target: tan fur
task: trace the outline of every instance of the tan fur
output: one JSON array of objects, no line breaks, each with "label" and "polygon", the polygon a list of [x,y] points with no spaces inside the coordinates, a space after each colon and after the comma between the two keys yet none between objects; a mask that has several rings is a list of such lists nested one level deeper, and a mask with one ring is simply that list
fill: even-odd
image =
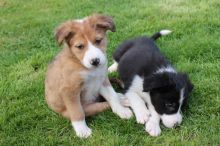
[{"label": "tan fur", "polygon": [[[111,18],[107,16],[98,15],[94,15],[86,18],[83,22],[73,21],[68,21],[60,25],[56,30],[55,35],[57,40],[59,44],[64,44],[64,46],[60,53],[59,53],[48,67],[46,75],[45,84],[45,97],[49,107],[56,112],[69,119],[72,121],[77,121],[85,119],[85,115],[88,116],[96,114],[103,111],[108,108],[109,108],[109,104],[105,102],[101,103],[83,103],[81,99],[81,94],[84,83],[84,79],[82,78],[80,73],[83,71],[88,71],[88,69],[83,66],[81,62],[86,51],[88,46],[88,41],[99,48],[104,52],[106,51],[107,40],[106,35],[106,31],[109,30],[115,31],[115,27]],[[103,41],[99,44],[95,44],[95,40],[100,37]],[[76,47],[83,44],[83,51]]]},{"label": "tan fur", "polygon": [[101,112],[105,110],[110,108],[110,106],[108,102],[96,102],[94,103],[88,104],[83,106],[85,113],[86,116],[91,116]]}]

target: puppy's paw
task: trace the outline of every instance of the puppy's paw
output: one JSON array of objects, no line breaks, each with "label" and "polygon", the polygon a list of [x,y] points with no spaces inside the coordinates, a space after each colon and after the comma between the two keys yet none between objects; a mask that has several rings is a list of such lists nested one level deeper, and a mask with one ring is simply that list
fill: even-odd
[{"label": "puppy's paw", "polygon": [[118,65],[118,64],[119,63],[115,62],[108,68],[108,72],[111,73],[117,71]]},{"label": "puppy's paw", "polygon": [[129,98],[126,98],[123,94],[119,93],[117,93],[119,98],[120,98],[120,104],[126,107],[130,107],[130,103],[128,99]]},{"label": "puppy's paw", "polygon": [[150,112],[146,109],[140,109],[139,111],[135,113],[137,123],[141,124],[145,124],[149,119],[150,115]]},{"label": "puppy's paw", "polygon": [[72,124],[75,130],[77,136],[81,138],[85,138],[89,137],[92,133],[92,130],[88,127],[84,121],[81,121],[77,122],[72,122]]},{"label": "puppy's paw", "polygon": [[124,119],[128,119],[132,117],[132,115],[133,115],[131,110],[128,108],[122,106],[122,105],[118,105],[112,108],[113,112],[117,114],[120,118]]},{"label": "puppy's paw", "polygon": [[159,124],[160,123],[155,123],[154,121],[150,120],[146,123],[145,128],[145,129],[149,134],[150,135],[155,137],[160,135],[161,131]]},{"label": "puppy's paw", "polygon": [[92,130],[88,127],[83,127],[82,129],[78,129],[76,132],[76,135],[81,138],[86,138],[90,136],[92,134]]}]

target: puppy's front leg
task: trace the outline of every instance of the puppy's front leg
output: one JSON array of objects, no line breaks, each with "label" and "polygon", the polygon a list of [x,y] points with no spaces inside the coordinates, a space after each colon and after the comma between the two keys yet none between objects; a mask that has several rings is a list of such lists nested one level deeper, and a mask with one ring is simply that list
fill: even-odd
[{"label": "puppy's front leg", "polygon": [[91,130],[87,125],[85,121],[85,113],[84,113],[80,99],[80,97],[79,93],[75,94],[66,88],[66,89],[61,90],[63,91],[62,94],[63,100],[65,104],[66,108],[66,111],[64,111],[67,117],[69,117],[71,121],[73,127],[76,133],[76,135],[82,138],[86,138],[91,135],[92,131]]},{"label": "puppy's front leg", "polygon": [[130,105],[133,110],[136,117],[136,119],[137,123],[144,124],[148,121],[150,114],[150,113],[147,108],[144,101],[139,95],[134,92],[130,91],[128,91],[125,95],[125,97],[127,97],[129,101]]},{"label": "puppy's front leg", "polygon": [[109,103],[111,107],[113,112],[115,113],[120,117],[125,119],[129,119],[132,115],[132,113],[130,109],[126,107],[124,107],[120,104],[120,100],[117,94],[111,85],[108,78],[104,81],[104,82],[102,86],[101,85],[100,93]]},{"label": "puppy's front leg", "polygon": [[155,111],[151,111],[150,109],[151,115],[151,116],[149,120],[145,125],[145,130],[152,136],[159,136],[161,132],[160,125],[159,126],[160,122],[160,117]]},{"label": "puppy's front leg", "polygon": [[161,132],[160,125],[159,126],[160,122],[160,116],[155,110],[154,106],[152,104],[150,96],[148,92],[141,92],[140,94],[141,96],[147,104],[151,115],[148,121],[145,125],[145,130],[152,136],[159,136]]}]

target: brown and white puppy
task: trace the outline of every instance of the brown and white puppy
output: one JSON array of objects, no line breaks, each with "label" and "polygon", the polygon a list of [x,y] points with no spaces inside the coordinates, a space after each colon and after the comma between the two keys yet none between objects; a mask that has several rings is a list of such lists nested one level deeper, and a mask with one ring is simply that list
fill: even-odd
[{"label": "brown and white puppy", "polygon": [[[91,130],[87,125],[84,117],[96,114],[105,110],[110,106],[113,112],[120,116],[122,118],[130,118],[132,114],[131,110],[121,105],[117,94],[112,87],[107,76],[107,60],[106,53],[107,39],[106,34],[107,30],[115,31],[115,26],[111,17],[97,14],[78,20],[68,21],[62,24],[56,29],[55,35],[59,44],[65,44],[62,50],[48,66],[45,83],[45,94],[47,103],[52,110],[71,120],[72,125],[76,132],[77,136],[82,137],[87,137],[91,134]],[[99,95],[103,96],[107,102],[97,102],[97,98]]]}]

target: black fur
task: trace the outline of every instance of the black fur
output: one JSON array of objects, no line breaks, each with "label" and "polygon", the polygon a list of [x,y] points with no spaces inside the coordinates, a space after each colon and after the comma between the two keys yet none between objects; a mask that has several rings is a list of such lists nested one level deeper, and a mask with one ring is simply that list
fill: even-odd
[{"label": "black fur", "polygon": [[145,77],[143,86],[144,92],[150,92],[152,104],[154,105],[156,111],[160,114],[173,114],[177,112],[179,107],[180,94],[180,90],[184,87],[185,88],[184,92],[184,96],[183,105],[185,105],[188,97],[188,93],[192,91],[193,86],[192,86],[191,82],[189,82],[187,75],[183,73],[175,73],[165,72],[163,73],[159,73],[151,75],[152,76]]},{"label": "black fur", "polygon": [[184,93],[185,97],[184,102],[185,102],[189,94],[192,90],[193,86],[189,79],[187,75],[183,73],[165,72],[160,73],[156,73],[157,70],[161,68],[171,66],[170,62],[164,56],[154,42],[158,38],[162,35],[160,33],[156,33],[150,38],[144,36],[129,40],[123,43],[118,47],[113,55],[114,60],[119,63],[118,70],[120,77],[125,85],[124,92],[128,90],[135,76],[137,75],[144,78],[144,83],[143,88],[145,92],[150,92],[151,100],[156,110],[160,114],[172,114],[177,112],[179,106],[180,94],[180,90],[185,87],[185,91]]},{"label": "black fur", "polygon": [[154,40],[157,40],[160,36],[161,38],[161,34],[162,33],[158,32],[156,33],[150,37]]},{"label": "black fur", "polygon": [[143,36],[143,37],[136,38],[125,42],[117,48],[116,52],[113,55],[114,60],[119,63],[118,71],[123,82],[124,82],[125,86],[126,91],[129,87],[135,75],[144,76],[149,76],[159,68],[164,66],[168,66],[169,62],[166,60],[164,56],[160,54],[159,50],[152,39],[146,38],[148,37]]}]

